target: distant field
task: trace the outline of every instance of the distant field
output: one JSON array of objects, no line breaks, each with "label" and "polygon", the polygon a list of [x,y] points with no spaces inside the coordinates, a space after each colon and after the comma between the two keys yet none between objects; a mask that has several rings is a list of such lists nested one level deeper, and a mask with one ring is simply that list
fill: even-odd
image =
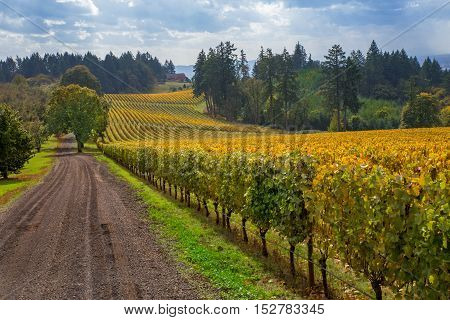
[{"label": "distant field", "polygon": [[165,139],[169,136],[192,139],[199,136],[218,135],[228,135],[243,132],[258,132],[267,131],[267,129],[255,126],[230,123],[219,119],[212,118],[202,112],[204,105],[204,100],[200,97],[194,97],[191,89],[172,93],[150,94],[107,94],[106,98],[110,101],[112,106],[109,117],[110,125],[107,129],[107,142],[137,141]]},{"label": "distant field", "polygon": [[8,204],[12,200],[16,198],[29,187],[39,182],[45,174],[49,171],[54,160],[52,156],[56,150],[58,142],[56,138],[52,137],[42,146],[41,152],[37,153],[24,167],[19,174],[11,174],[8,180],[0,180],[0,208]]},{"label": "distant field", "polygon": [[191,88],[192,87],[191,83],[187,83],[171,82],[169,81],[161,84],[157,84],[152,90],[151,93],[167,93],[180,90],[180,88],[184,90],[184,84],[187,88]]}]

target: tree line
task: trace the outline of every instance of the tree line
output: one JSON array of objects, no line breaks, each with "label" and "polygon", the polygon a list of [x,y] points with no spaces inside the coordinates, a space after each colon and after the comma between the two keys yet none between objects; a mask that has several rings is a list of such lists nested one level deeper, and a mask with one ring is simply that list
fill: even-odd
[{"label": "tree line", "polygon": [[85,65],[95,76],[101,84],[102,91],[106,93],[121,93],[141,91],[147,91],[155,86],[157,82],[164,81],[167,73],[175,73],[174,65],[172,61],[167,61],[163,64],[155,57],[148,53],[138,53],[134,55],[130,52],[123,53],[119,56],[115,56],[112,52],[108,53],[103,60],[90,52],[83,55],[64,52],[66,53],[46,54],[42,56],[38,53],[34,53],[27,57],[14,59],[9,57],[4,60],[0,61],[0,82],[10,82],[17,75],[22,75],[27,78],[45,75],[55,78],[59,78],[68,69],[78,65]]},{"label": "tree line", "polygon": [[[450,89],[450,72],[442,69],[437,61],[427,58],[421,66],[416,57],[410,57],[404,49],[390,52],[383,52],[373,40],[366,54],[354,50],[347,55],[340,45],[335,45],[330,49],[322,62],[313,60],[301,44],[297,43],[291,55],[285,47],[282,53],[276,54],[269,48],[261,48],[253,70],[250,70],[246,55],[243,50],[239,51],[231,42],[220,43],[217,47],[199,53],[194,69],[193,85],[195,95],[205,95],[207,112],[214,116],[224,117],[228,120],[264,125],[269,125],[286,129],[346,130],[394,128],[399,126],[405,117],[401,117],[401,106],[414,103],[416,97],[423,91],[439,96],[448,96]],[[449,103],[448,98],[437,102],[437,112]],[[385,101],[383,108],[373,107],[377,101]],[[373,125],[373,118],[379,119],[378,125]],[[392,110],[390,101],[399,107]],[[442,88],[441,92],[436,95],[436,88]],[[406,124],[410,127],[415,124]]]}]

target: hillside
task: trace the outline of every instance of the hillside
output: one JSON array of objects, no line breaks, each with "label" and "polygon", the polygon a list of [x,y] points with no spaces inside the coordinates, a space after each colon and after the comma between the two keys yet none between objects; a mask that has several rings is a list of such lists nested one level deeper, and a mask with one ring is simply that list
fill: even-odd
[{"label": "hillside", "polygon": [[224,135],[237,134],[241,132],[264,132],[268,129],[255,126],[229,123],[219,119],[212,118],[199,111],[204,103],[203,99],[194,97],[191,89],[172,93],[150,94],[107,94],[106,98],[110,101],[112,107],[110,113],[109,120],[110,124],[106,132],[108,142],[129,141],[155,141],[159,139],[176,138],[197,138],[215,135]]}]

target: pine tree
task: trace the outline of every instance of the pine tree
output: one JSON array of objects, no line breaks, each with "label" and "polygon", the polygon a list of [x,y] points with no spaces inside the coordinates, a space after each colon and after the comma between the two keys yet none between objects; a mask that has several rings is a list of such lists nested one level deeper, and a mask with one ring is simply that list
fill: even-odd
[{"label": "pine tree", "polygon": [[240,58],[238,67],[239,71],[240,78],[243,80],[245,80],[249,78],[250,77],[249,72],[249,67],[245,52],[243,51],[245,50],[241,50],[240,53]]},{"label": "pine tree", "polygon": [[265,52],[263,47],[261,45],[261,49],[252,71],[253,77],[260,80],[263,80],[264,76],[264,72],[265,66],[264,67],[265,61]]},{"label": "pine tree", "polygon": [[340,45],[334,45],[328,52],[328,56],[325,56],[324,69],[326,76],[325,89],[329,108],[336,112],[337,122],[337,131],[341,131],[341,112],[343,103],[345,78],[345,66],[346,62],[345,53]]},{"label": "pine tree", "polygon": [[192,77],[193,89],[194,95],[198,97],[199,96],[206,93],[204,80],[205,82],[205,72],[204,68],[206,61],[206,55],[204,51],[202,49],[197,58],[197,60],[193,68],[194,74],[193,79]]},{"label": "pine tree", "polygon": [[167,74],[174,74],[176,73],[174,64],[173,64],[172,60],[168,61],[169,60],[165,60],[164,67],[165,70]]},{"label": "pine tree", "polygon": [[279,71],[277,75],[277,80],[276,92],[279,100],[281,104],[284,115],[285,124],[285,128],[288,129],[289,119],[289,113],[293,105],[297,99],[297,88],[295,80],[295,73],[293,69],[293,60],[289,53],[285,48],[281,56],[280,62]]},{"label": "pine tree", "polygon": [[365,82],[364,93],[368,96],[373,96],[377,84],[381,84],[383,80],[383,71],[382,62],[383,58],[382,53],[379,49],[375,41],[372,41],[371,45],[367,53],[366,59],[365,70]]},{"label": "pine tree", "polygon": [[298,42],[295,46],[294,52],[292,56],[292,60],[293,70],[298,71],[303,68],[306,67],[307,61],[307,55],[305,50],[303,46]]},{"label": "pine tree", "polygon": [[275,86],[276,68],[275,59],[271,49],[267,49],[266,52],[265,65],[264,63],[265,68],[264,73],[263,80],[265,83],[266,91],[266,95],[268,98],[269,103],[268,108],[269,119],[270,119],[272,125],[275,125],[276,112],[275,109]]},{"label": "pine tree", "polygon": [[355,61],[352,57],[348,57],[346,61],[345,70],[344,96],[343,98],[344,120],[344,130],[348,130],[347,112],[348,108],[352,113],[356,113],[360,107],[360,103],[358,97],[358,91],[360,79],[360,69]]}]

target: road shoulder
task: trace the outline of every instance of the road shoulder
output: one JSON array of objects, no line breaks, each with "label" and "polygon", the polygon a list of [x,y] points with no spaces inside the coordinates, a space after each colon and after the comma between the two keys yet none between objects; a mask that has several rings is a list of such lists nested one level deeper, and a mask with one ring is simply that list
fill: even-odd
[{"label": "road shoulder", "polygon": [[50,172],[56,160],[54,156],[58,147],[58,139],[52,136],[48,141],[44,143],[40,152],[35,154],[24,167],[19,174],[11,174],[7,180],[0,179],[0,212],[4,211],[9,207],[28,190],[32,187],[42,182],[44,177]]}]

